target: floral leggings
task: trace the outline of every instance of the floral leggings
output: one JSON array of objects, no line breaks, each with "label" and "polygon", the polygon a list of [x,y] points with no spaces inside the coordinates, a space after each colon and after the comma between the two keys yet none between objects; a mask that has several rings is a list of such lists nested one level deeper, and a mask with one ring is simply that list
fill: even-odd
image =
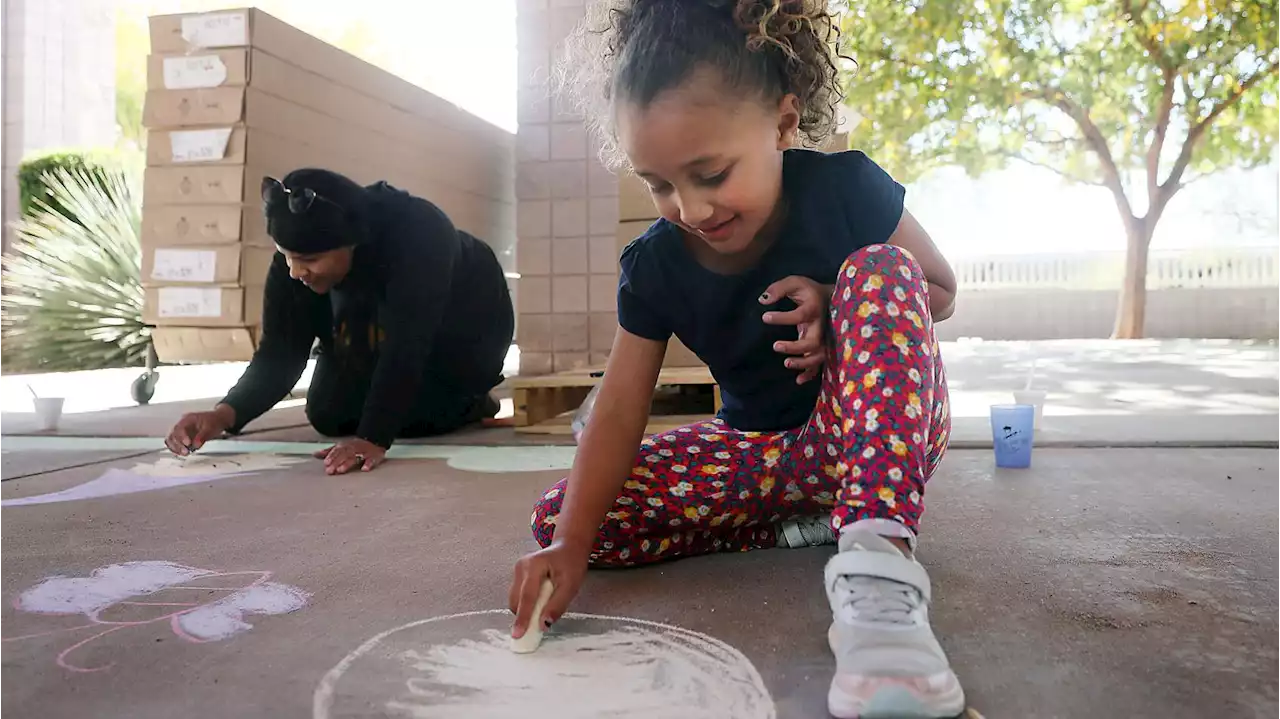
[{"label": "floral leggings", "polygon": [[[591,557],[592,566],[629,566],[720,551],[743,551],[777,546],[777,522],[794,518],[830,515],[833,529],[866,519],[894,520],[913,533],[923,510],[923,487],[941,459],[948,443],[950,420],[944,371],[928,308],[928,288],[922,270],[909,252],[893,246],[877,245],[855,251],[842,266],[831,301],[828,353],[818,403],[807,424],[792,431],[766,433],[737,431],[716,418],[645,438],[622,492],[602,523]],[[537,502],[531,520],[535,538],[543,547],[550,545],[567,484],[562,479]]]}]

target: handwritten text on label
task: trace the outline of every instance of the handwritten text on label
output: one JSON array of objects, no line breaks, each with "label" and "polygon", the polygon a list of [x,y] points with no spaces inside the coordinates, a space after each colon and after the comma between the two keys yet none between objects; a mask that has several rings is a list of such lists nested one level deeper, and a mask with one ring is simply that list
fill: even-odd
[{"label": "handwritten text on label", "polygon": [[219,86],[227,80],[228,72],[225,63],[216,55],[202,55],[165,58],[163,66],[165,88],[173,90],[210,88]]},{"label": "handwritten text on label", "polygon": [[154,251],[151,279],[161,281],[200,282],[215,282],[217,254],[214,250],[188,250],[159,248]]},{"label": "handwritten text on label", "polygon": [[248,24],[246,12],[236,12],[234,13],[216,13],[184,17],[182,21],[182,37],[190,44],[197,47],[220,47],[248,45]]},{"label": "handwritten text on label", "polygon": [[180,318],[217,317],[221,315],[222,305],[222,288],[172,287],[159,288],[158,297],[158,315],[163,318]]},{"label": "handwritten text on label", "polygon": [[232,128],[216,128],[204,130],[178,131],[170,133],[171,156],[174,163],[209,162],[225,158]]}]

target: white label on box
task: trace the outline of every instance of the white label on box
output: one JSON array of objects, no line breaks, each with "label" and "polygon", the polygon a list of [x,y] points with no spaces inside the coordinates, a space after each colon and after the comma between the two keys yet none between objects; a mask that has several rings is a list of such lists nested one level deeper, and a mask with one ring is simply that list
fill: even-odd
[{"label": "white label on box", "polygon": [[248,45],[248,25],[246,12],[236,12],[234,13],[216,13],[196,15],[182,18],[182,37],[190,44],[197,47],[218,47]]},{"label": "white label on box", "polygon": [[222,288],[172,287],[165,287],[158,290],[158,315],[162,318],[215,318],[220,316],[222,311]]},{"label": "white label on box", "polygon": [[225,157],[232,128],[216,128],[204,130],[178,131],[170,132],[171,158],[174,163],[210,162],[220,160]]},{"label": "white label on box", "polygon": [[158,281],[193,282],[215,282],[217,252],[210,250],[190,250],[161,248],[154,251],[151,279]]},{"label": "white label on box", "polygon": [[218,55],[200,55],[165,58],[163,64],[164,85],[166,89],[177,90],[211,88],[222,85],[227,79],[228,73],[226,65]]}]

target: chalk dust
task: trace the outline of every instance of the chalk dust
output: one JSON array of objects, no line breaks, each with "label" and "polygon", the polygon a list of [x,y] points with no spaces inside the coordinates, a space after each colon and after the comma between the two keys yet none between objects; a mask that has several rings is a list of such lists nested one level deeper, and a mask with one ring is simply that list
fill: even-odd
[{"label": "chalk dust", "polygon": [[135,464],[130,471],[134,474],[143,476],[173,478],[196,477],[207,477],[263,471],[279,469],[303,461],[303,457],[258,453],[240,454],[197,454],[184,457],[167,456],[153,462]]},{"label": "chalk dust", "polygon": [[[202,604],[193,602],[190,609],[175,611],[172,615],[185,638],[195,641],[212,641],[225,639],[252,628],[244,619],[244,615],[276,615],[289,613],[305,607],[309,594],[295,587],[265,580],[272,573],[258,571],[222,572],[186,566],[166,561],[137,561],[106,566],[95,570],[87,577],[50,577],[21,593],[14,604],[18,610],[42,614],[83,614],[94,621],[110,607],[129,600],[138,600],[170,588],[180,588],[187,583],[215,579],[220,597]],[[205,597],[216,587],[185,587],[198,590]]]},{"label": "chalk dust", "polygon": [[242,618],[247,614],[276,615],[294,612],[305,606],[310,595],[294,587],[274,582],[265,582],[230,594],[217,601],[179,615],[177,619],[179,625],[188,635],[203,641],[223,640],[253,627]]},{"label": "chalk dust", "polygon": [[94,480],[61,491],[0,501],[0,505],[7,507],[82,500],[170,488],[191,484],[211,482],[285,467],[306,460],[302,457],[267,454],[237,454],[233,455],[197,455],[185,458],[167,456],[153,462],[139,463],[130,469],[109,468]]},{"label": "chalk dust", "polygon": [[509,616],[504,612],[476,612],[426,620],[389,631],[367,642],[327,674],[317,690],[314,715],[319,719],[358,714],[361,707],[382,706],[387,714],[418,719],[491,719],[546,716],[568,719],[680,717],[684,719],[776,719],[775,705],[755,668],[739,651],[711,637],[677,627],[621,617],[568,614],[547,634],[537,652],[519,655],[509,650]]},{"label": "chalk dust", "polygon": [[70,577],[60,576],[48,578],[19,595],[16,606],[23,611],[47,614],[95,614],[116,603],[214,574],[214,572],[163,561],[139,561],[111,565],[94,570],[88,577]]}]

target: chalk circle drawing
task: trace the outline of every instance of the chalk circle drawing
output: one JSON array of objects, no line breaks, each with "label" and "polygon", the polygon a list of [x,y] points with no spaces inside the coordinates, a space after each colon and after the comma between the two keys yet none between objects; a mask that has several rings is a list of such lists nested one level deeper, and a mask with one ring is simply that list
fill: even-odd
[{"label": "chalk circle drawing", "polygon": [[86,623],[2,639],[5,644],[62,634],[76,640],[57,654],[55,663],[71,672],[96,672],[111,668],[116,662],[93,663],[80,658],[95,641],[122,630],[166,623],[174,635],[187,642],[200,643],[224,640],[253,628],[245,619],[245,615],[281,615],[303,608],[311,595],[295,587],[271,581],[272,571],[218,571],[191,567],[165,561],[141,561],[110,565],[95,570],[87,577],[50,577],[20,594],[12,604],[17,610],[44,615],[84,615]]},{"label": "chalk circle drawing", "polygon": [[726,643],[687,629],[645,620],[574,613],[565,614],[534,654],[515,654],[509,647],[510,614],[502,610],[485,610],[425,619],[378,634],[347,656],[323,677],[313,696],[313,719],[379,715],[420,719],[494,719],[554,716],[560,719],[634,718],[725,719],[776,719],[776,707],[758,672],[747,658]]},{"label": "chalk circle drawing", "polygon": [[243,454],[239,455],[198,455],[185,458],[166,456],[156,461],[135,464],[130,470],[111,468],[94,480],[60,491],[27,497],[3,500],[0,505],[6,507],[64,502],[163,489],[191,484],[215,481],[288,466],[305,460],[299,457],[262,454]]}]

